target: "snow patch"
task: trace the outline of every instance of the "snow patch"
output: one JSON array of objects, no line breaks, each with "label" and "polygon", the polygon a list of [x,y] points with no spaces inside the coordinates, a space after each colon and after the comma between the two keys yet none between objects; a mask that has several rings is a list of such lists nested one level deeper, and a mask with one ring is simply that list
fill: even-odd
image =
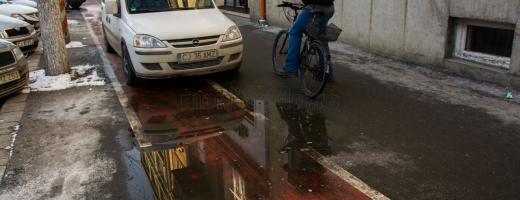
[{"label": "snow patch", "polygon": [[283,30],[285,29],[277,27],[271,26],[267,26],[255,25],[255,27],[261,30],[261,31],[273,33],[277,34],[278,33]]},{"label": "snow patch", "polygon": [[78,25],[79,23],[79,21],[75,20],[67,20],[68,25]]},{"label": "snow patch", "polygon": [[45,70],[39,70],[30,72],[31,82],[35,79],[35,82],[28,84],[32,91],[52,91],[65,89],[73,87],[88,86],[101,86],[105,84],[106,80],[98,76],[94,65],[80,65],[82,66],[71,67],[71,74],[62,74],[58,76],[45,76]]},{"label": "snow patch", "polygon": [[66,45],[67,50],[68,49],[71,48],[78,48],[88,46],[81,43],[83,42],[75,41],[71,41],[70,43]]}]

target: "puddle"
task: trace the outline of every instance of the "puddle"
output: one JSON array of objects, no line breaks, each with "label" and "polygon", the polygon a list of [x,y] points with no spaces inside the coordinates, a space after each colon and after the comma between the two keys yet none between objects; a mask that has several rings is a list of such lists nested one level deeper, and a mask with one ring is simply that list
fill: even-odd
[{"label": "puddle", "polygon": [[[131,162],[131,166],[133,171],[138,160],[155,199],[261,199],[284,198],[319,199],[340,199],[365,198],[365,196],[340,179],[302,151],[311,147],[325,155],[331,154],[326,122],[321,115],[296,104],[271,102],[262,100],[248,100],[245,110],[207,85],[193,80],[187,82],[174,80],[154,82],[149,86],[127,88],[130,103],[143,127],[145,139],[153,143],[152,147],[143,148],[133,147],[124,157]],[[175,87],[167,87],[162,85],[175,85]],[[138,148],[140,156],[136,158]],[[131,196],[139,195],[139,191]]]}]

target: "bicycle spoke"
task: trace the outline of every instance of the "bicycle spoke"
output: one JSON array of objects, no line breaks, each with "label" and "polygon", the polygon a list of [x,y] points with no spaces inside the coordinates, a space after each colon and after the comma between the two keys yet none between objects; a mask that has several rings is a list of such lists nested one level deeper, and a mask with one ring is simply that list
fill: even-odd
[{"label": "bicycle spoke", "polygon": [[325,84],[326,78],[325,70],[326,66],[326,54],[322,46],[318,43],[312,43],[310,48],[307,53],[307,59],[305,65],[302,70],[302,75],[301,80],[304,92],[310,97],[314,97],[318,95],[322,90]]}]

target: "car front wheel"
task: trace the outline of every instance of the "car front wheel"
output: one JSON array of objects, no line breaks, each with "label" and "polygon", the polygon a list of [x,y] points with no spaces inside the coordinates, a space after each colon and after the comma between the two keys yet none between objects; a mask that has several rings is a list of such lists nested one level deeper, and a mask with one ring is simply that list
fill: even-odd
[{"label": "car front wheel", "polygon": [[126,47],[126,44],[122,44],[122,66],[124,73],[126,84],[129,86],[136,86],[140,84],[141,83],[141,79],[138,77],[136,75],[133,69],[133,65],[132,63]]}]

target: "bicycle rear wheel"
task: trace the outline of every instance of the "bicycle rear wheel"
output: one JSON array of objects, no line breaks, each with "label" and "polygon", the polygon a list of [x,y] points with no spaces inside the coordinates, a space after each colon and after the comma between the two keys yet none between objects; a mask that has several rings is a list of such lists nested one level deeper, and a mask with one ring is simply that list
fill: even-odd
[{"label": "bicycle rear wheel", "polygon": [[320,42],[312,42],[309,46],[309,48],[307,52],[307,56],[303,60],[303,65],[300,66],[300,78],[302,86],[303,91],[308,97],[313,98],[317,96],[321,93],[325,86],[327,78],[326,70],[327,60],[327,52],[323,46]]},{"label": "bicycle rear wheel", "polygon": [[289,43],[289,37],[288,32],[287,30],[283,30],[278,33],[278,34],[274,42],[272,56],[273,65],[275,73],[279,74],[279,71],[284,69],[285,64],[288,53]]}]

